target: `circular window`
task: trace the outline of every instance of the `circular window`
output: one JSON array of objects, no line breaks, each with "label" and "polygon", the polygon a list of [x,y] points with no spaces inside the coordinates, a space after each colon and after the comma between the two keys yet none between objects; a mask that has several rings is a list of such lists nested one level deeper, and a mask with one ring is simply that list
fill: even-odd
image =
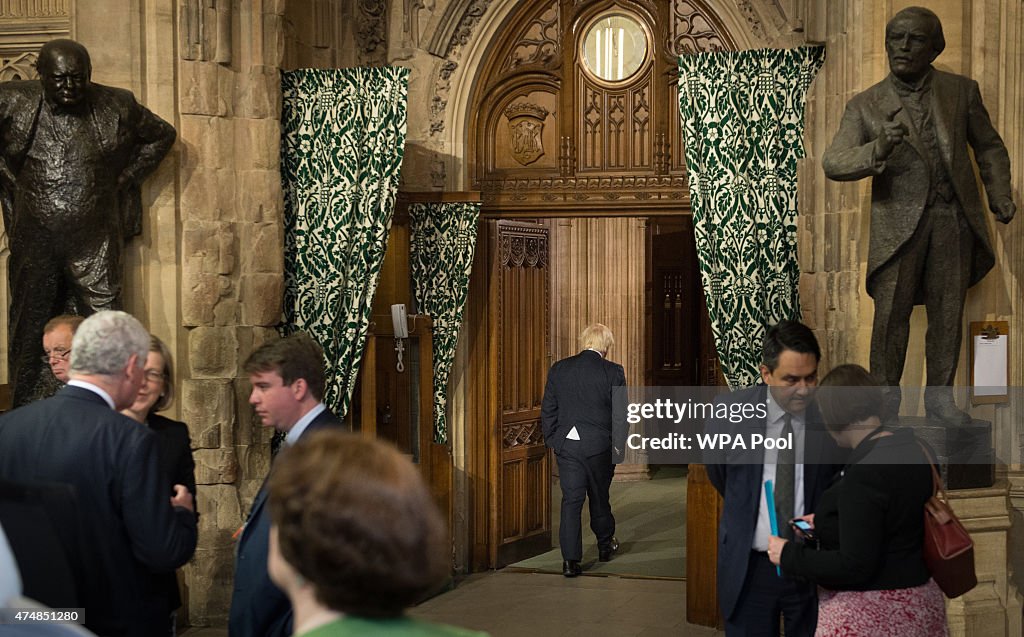
[{"label": "circular window", "polygon": [[646,57],[648,44],[646,31],[635,18],[621,14],[612,14],[597,19],[590,27],[585,36],[583,43],[583,56],[585,64],[589,71],[602,80],[616,82],[627,79],[639,70]]}]

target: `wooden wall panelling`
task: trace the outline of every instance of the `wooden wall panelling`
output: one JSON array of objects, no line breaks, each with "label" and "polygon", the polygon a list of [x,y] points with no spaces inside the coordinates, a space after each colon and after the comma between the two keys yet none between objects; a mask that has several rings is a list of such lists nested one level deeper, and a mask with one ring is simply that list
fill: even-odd
[{"label": "wooden wall panelling", "polygon": [[551,546],[550,499],[550,456],[544,444],[540,424],[540,412],[548,349],[548,230],[541,225],[500,221],[495,224],[497,243],[493,263],[498,271],[498,289],[497,320],[499,356],[498,383],[503,397],[498,421],[498,444],[491,458],[501,466],[500,483],[495,486],[498,527],[493,530],[497,545],[496,566],[501,566],[545,550]]}]

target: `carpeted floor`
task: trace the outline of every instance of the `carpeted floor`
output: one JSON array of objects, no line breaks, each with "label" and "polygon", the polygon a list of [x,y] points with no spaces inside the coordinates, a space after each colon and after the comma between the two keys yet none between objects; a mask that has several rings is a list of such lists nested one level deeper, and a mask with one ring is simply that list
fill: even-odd
[{"label": "carpeted floor", "polygon": [[[620,543],[620,550],[610,562],[598,562],[596,541],[589,529],[589,516],[586,505],[583,512],[584,544],[584,557],[582,563],[584,574],[648,578],[685,579],[686,567],[685,543],[686,479],[685,467],[666,466],[658,468],[652,480],[632,482],[613,482],[610,493],[612,510],[616,520],[616,536]],[[509,566],[506,570],[547,573],[561,573],[562,558],[557,545],[553,550]],[[556,480],[553,485],[553,537],[557,543],[559,507],[562,495]]]}]

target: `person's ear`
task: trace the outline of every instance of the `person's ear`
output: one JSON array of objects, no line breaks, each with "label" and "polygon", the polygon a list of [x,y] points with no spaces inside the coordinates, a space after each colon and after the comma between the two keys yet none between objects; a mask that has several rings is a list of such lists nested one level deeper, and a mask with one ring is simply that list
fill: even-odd
[{"label": "person's ear", "polygon": [[768,366],[762,363],[759,367],[762,382],[766,384],[771,384],[768,382],[772,372],[768,367]]},{"label": "person's ear", "polygon": [[306,396],[309,390],[307,381],[302,378],[298,378],[291,385],[292,394],[296,401],[301,402]]}]

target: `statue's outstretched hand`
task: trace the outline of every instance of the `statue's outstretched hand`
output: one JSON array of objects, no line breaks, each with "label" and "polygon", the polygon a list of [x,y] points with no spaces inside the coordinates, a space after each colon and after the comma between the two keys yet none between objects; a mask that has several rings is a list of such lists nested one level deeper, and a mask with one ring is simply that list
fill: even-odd
[{"label": "statue's outstretched hand", "polygon": [[876,141],[877,160],[884,160],[889,157],[895,147],[900,144],[908,133],[908,129],[903,123],[894,121],[895,116],[902,110],[902,106],[896,108],[888,114],[882,125],[882,129]]},{"label": "statue's outstretched hand", "polygon": [[996,202],[992,202],[990,206],[998,221],[1005,224],[1009,223],[1014,218],[1016,211],[1016,207],[1012,200],[1007,197]]}]

